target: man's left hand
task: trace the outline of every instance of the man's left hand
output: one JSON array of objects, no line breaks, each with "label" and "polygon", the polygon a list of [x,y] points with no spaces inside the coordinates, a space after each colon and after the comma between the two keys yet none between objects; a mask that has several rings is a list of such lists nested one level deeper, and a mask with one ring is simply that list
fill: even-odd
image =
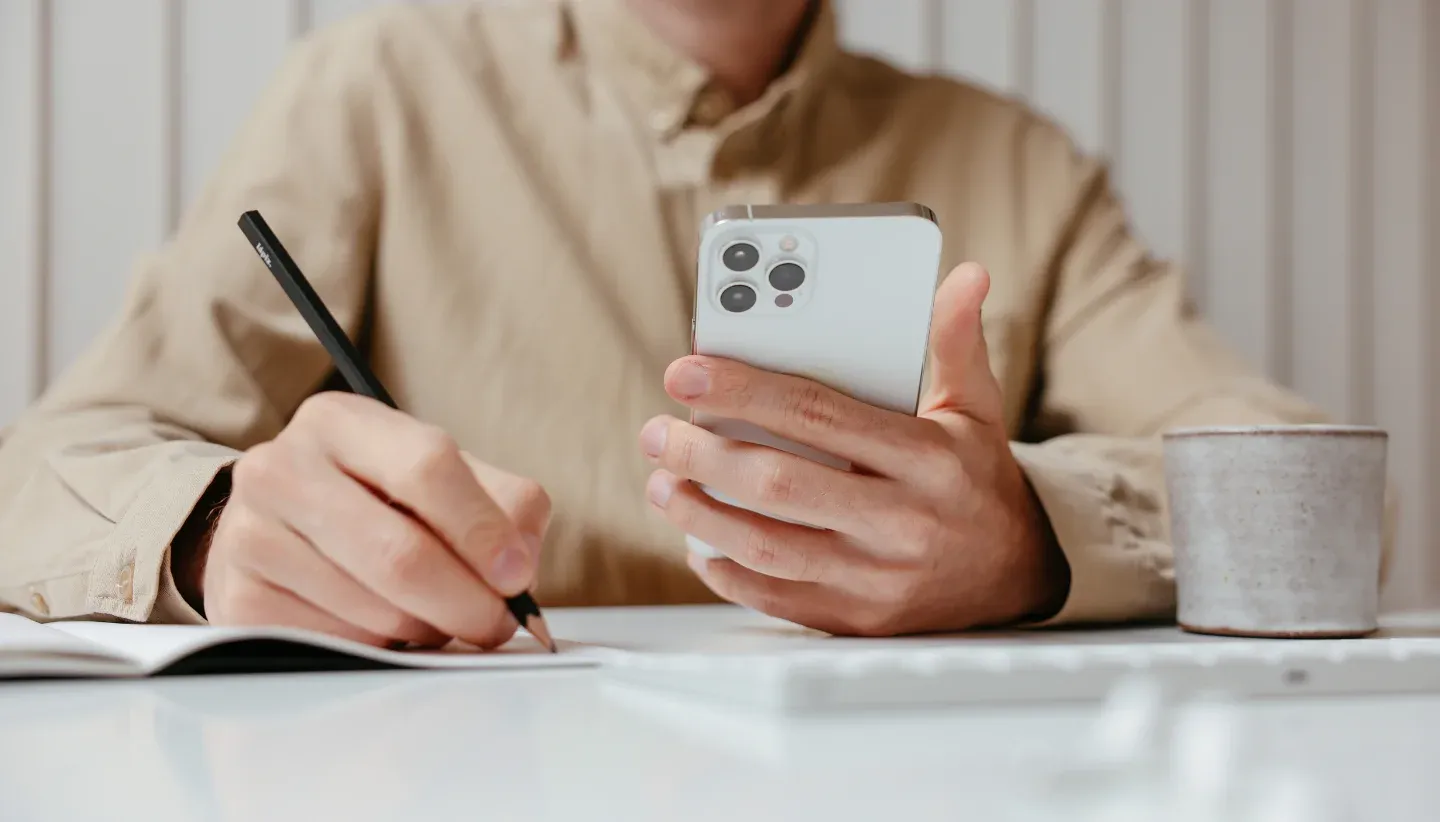
[{"label": "man's left hand", "polygon": [[[808,380],[758,370],[730,360],[693,356],[676,361],[666,373],[666,392],[690,408],[746,422],[852,463],[850,473],[775,449],[730,440],[669,416],[651,420],[641,434],[642,449],[659,467],[646,487],[649,500],[677,528],[724,553],[723,559],[690,558],[692,567],[718,596],[783,619],[835,634],[884,635],[961,630],[1043,618],[1058,610],[1068,590],[1069,569],[1050,532],[1047,519],[1012,454],[1002,416],[1001,388],[991,371],[979,313],[990,286],[987,272],[969,263],[956,269],[938,290],[932,327],[932,382],[916,417],[879,409]],[[788,523],[716,501],[696,487],[697,482],[753,508],[814,526]]]}]

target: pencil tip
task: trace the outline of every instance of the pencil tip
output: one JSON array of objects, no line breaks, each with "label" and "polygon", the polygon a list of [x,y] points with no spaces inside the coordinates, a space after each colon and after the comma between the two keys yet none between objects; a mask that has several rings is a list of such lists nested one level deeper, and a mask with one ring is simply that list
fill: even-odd
[{"label": "pencil tip", "polygon": [[551,653],[556,653],[558,648],[542,616],[537,614],[532,616],[527,620],[526,629]]}]

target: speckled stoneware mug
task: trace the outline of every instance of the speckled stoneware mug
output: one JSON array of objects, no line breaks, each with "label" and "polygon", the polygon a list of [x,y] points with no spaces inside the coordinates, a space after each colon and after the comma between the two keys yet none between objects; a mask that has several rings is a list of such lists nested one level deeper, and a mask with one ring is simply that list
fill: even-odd
[{"label": "speckled stoneware mug", "polygon": [[1178,621],[1184,629],[1197,633],[1265,637],[1351,637],[1376,631],[1385,499],[1387,432],[1372,427],[1311,425],[1235,427],[1176,430],[1163,435],[1165,466],[1178,599]]}]

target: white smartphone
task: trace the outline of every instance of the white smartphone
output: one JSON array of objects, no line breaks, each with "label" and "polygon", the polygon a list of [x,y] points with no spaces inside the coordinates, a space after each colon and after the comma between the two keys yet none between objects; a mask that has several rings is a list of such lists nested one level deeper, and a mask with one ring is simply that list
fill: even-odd
[{"label": "white smartphone", "polygon": [[[915,202],[879,204],[726,206],[708,216],[701,227],[693,333],[693,353],[737,360],[762,369],[811,379],[868,404],[905,414],[915,415],[926,364],[933,302],[940,274],[942,235],[932,210]],[[739,421],[694,412],[693,423],[728,438],[779,448],[846,471],[851,468],[845,461]],[[716,550],[691,536],[689,550],[706,557],[721,556]],[[703,486],[704,492],[727,504],[746,507],[720,493]]]}]

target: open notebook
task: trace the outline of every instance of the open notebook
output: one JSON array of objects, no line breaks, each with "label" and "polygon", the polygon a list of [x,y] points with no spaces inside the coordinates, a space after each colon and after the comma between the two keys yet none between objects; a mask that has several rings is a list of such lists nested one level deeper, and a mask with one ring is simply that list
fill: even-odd
[{"label": "open notebook", "polygon": [[140,677],[158,674],[338,670],[395,667],[449,669],[582,667],[599,663],[593,648],[573,642],[560,642],[559,654],[550,654],[523,631],[498,651],[484,652],[456,644],[439,651],[390,651],[303,630],[271,628],[222,628],[202,626],[161,626],[76,622],[40,624],[18,615],[0,613],[0,679],[31,677]]}]

